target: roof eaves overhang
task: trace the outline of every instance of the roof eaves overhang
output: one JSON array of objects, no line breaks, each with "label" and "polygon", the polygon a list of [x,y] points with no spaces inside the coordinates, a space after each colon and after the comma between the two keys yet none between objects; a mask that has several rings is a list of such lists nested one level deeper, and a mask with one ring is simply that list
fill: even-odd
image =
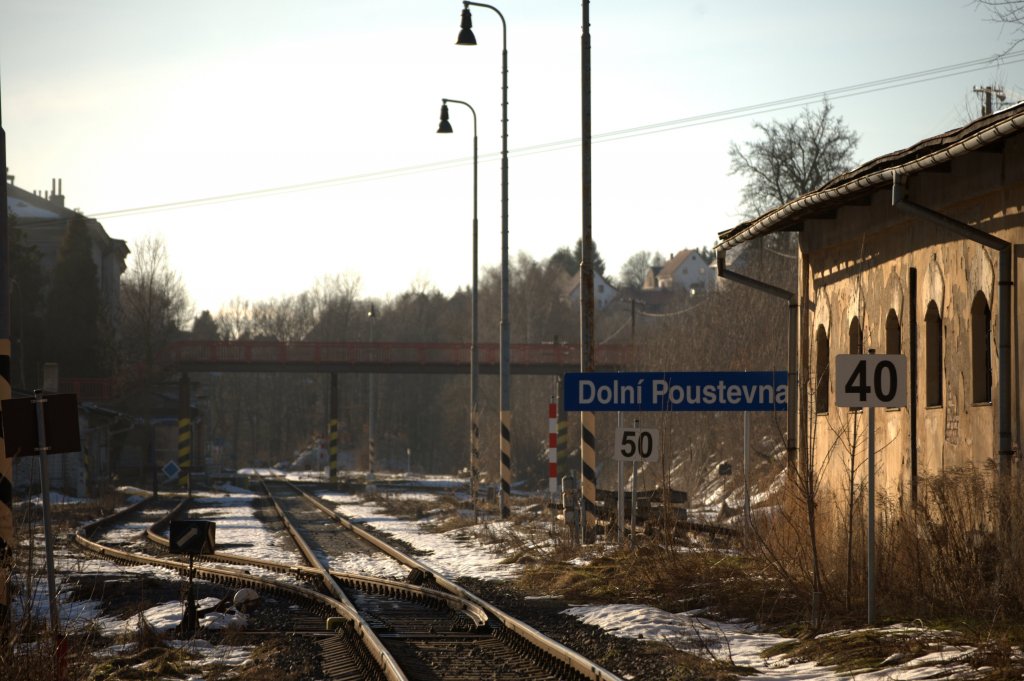
[{"label": "roof eaves overhang", "polygon": [[905,161],[888,163],[874,161],[865,166],[878,165],[878,169],[864,173],[853,171],[850,179],[844,181],[842,176],[820,189],[801,196],[756,219],[720,233],[716,250],[728,250],[743,243],[774,232],[797,227],[801,221],[830,206],[836,207],[851,197],[891,185],[895,176],[906,176],[936,168],[956,158],[1000,142],[1006,137],[1024,130],[1024,108],[1018,105],[1014,114],[1005,114],[991,124],[962,136],[954,136],[953,141],[934,151],[924,152]]}]

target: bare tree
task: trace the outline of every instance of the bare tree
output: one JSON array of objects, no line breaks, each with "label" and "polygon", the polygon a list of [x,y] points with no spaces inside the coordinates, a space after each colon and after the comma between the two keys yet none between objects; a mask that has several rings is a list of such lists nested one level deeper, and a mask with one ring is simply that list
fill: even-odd
[{"label": "bare tree", "polygon": [[134,244],[130,266],[121,281],[122,344],[126,359],[142,360],[150,368],[158,350],[191,321],[192,309],[185,287],[178,273],[171,268],[165,244],[160,237],[145,237]]},{"label": "bare tree", "polygon": [[314,300],[318,322],[317,327],[311,334],[310,340],[341,340],[346,339],[357,317],[356,304],[361,282],[357,275],[347,275],[324,277],[317,280],[310,294]]},{"label": "bare tree", "polygon": [[785,122],[754,123],[754,128],[762,134],[762,139],[747,143],[742,148],[734,142],[730,144],[730,174],[740,174],[748,179],[742,191],[741,202],[747,217],[752,218],[763,214],[772,208],[817,188],[835,176],[853,168],[853,155],[860,137],[844,124],[842,118],[833,115],[831,103],[825,98],[817,111],[807,107],[795,118]]},{"label": "bare tree", "polygon": [[627,287],[640,288],[642,287],[648,271],[653,264],[655,255],[647,251],[640,251],[631,256],[626,260],[621,269],[619,275],[619,283],[621,287]]},{"label": "bare tree", "polygon": [[1024,0],[975,0],[976,5],[985,8],[988,12],[992,21],[1005,24],[1012,27],[1012,34],[1007,52],[1013,49],[1024,41]]}]

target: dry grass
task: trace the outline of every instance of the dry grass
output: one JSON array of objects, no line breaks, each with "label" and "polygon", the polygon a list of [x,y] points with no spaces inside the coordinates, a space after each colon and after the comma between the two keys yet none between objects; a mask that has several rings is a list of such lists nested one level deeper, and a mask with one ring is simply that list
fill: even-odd
[{"label": "dry grass", "polygon": [[1024,612],[1024,581],[1019,576],[1024,557],[1024,499],[1020,481],[1001,481],[990,473],[964,468],[927,481],[923,487],[923,504],[918,508],[894,509],[889,505],[884,519],[886,541],[879,568],[884,577],[883,592],[890,600],[903,593],[918,617],[961,617],[973,621],[1003,625],[1019,621]]},{"label": "dry grass", "polygon": [[[1024,614],[1024,580],[1019,579],[1019,567],[1024,559],[1024,497],[1019,482],[1001,483],[989,472],[963,468],[921,481],[917,506],[880,496],[876,507],[876,610],[880,620],[962,621],[1007,626]],[[863,498],[857,506],[852,525],[843,501],[820,493],[816,499],[817,551],[823,621],[838,625],[864,621],[866,606],[866,530]],[[776,511],[757,525],[758,541],[747,548],[767,562],[795,595],[809,601],[813,589],[814,556],[804,500],[792,488],[782,494]]]},{"label": "dry grass", "polygon": [[[816,499],[816,546],[811,540],[806,503],[796,487],[782,491],[770,515],[760,517],[745,541],[737,537],[731,547],[692,548],[695,541],[666,544],[650,537],[635,548],[580,547],[569,542],[551,543],[521,575],[519,587],[531,594],[557,594],[570,602],[645,603],[675,612],[700,608],[714,618],[738,617],[762,623],[800,638],[770,653],[815,660],[848,671],[881,668],[954,644],[971,648],[958,662],[973,668],[972,677],[993,681],[1022,677],[1024,633],[1024,580],[1020,579],[1020,567],[1024,562],[1024,488],[1020,481],[1004,482],[992,471],[961,469],[920,481],[918,505],[900,504],[883,496],[878,499],[876,526],[876,610],[878,623],[919,622],[920,628],[901,633],[863,628],[866,621],[866,528],[863,490],[855,490],[856,503],[852,519],[843,500],[819,494]],[[816,555],[819,572],[819,621],[812,627],[811,611]],[[841,633],[821,634],[849,627]]]},{"label": "dry grass", "polygon": [[782,589],[778,580],[750,557],[733,551],[672,549],[646,542],[637,548],[626,548],[592,555],[589,560],[573,562],[546,560],[528,566],[520,578],[520,586],[530,594],[555,593],[570,601],[617,603],[625,602],[644,603],[674,612],[702,609],[715,616],[766,622],[791,621],[796,614],[794,598]]},{"label": "dry grass", "polygon": [[929,678],[949,678],[969,676],[972,680],[987,681],[999,681],[1022,678],[1022,673],[1019,649],[1007,639],[993,640],[980,640],[974,635],[961,632],[909,627],[905,629],[870,629],[846,630],[815,637],[789,640],[765,651],[766,656],[784,656],[795,661],[812,660],[822,665],[833,666],[838,673],[854,674],[899,665],[928,654],[943,653],[945,660],[929,667]]},{"label": "dry grass", "polygon": [[457,516],[460,503],[454,496],[439,496],[432,498],[404,496],[400,493],[377,493],[367,498],[383,506],[387,513],[396,517],[415,520],[421,520],[435,518],[449,518],[453,516]]}]

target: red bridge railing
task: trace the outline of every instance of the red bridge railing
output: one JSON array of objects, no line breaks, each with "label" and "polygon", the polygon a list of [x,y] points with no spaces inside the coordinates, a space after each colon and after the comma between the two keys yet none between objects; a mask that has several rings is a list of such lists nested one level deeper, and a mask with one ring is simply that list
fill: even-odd
[{"label": "red bridge railing", "polygon": [[[189,341],[172,342],[161,355],[160,363],[194,371],[315,371],[460,373],[469,369],[471,347],[468,343],[341,342],[217,341]],[[579,365],[580,350],[578,345],[542,343],[538,344],[514,344],[510,346],[510,364],[521,373],[548,373],[575,370]],[[605,369],[624,368],[632,362],[632,345],[601,345],[596,350],[598,366]],[[477,347],[481,372],[493,372],[499,363],[499,345],[485,342]]]},{"label": "red bridge railing", "polygon": [[[183,340],[170,343],[159,356],[158,363],[163,370],[203,372],[320,372],[333,371],[344,373],[468,373],[471,349],[468,343],[216,341]],[[514,374],[554,374],[579,370],[580,346],[573,344],[534,343],[510,345],[510,363]],[[108,402],[122,395],[127,387],[139,383],[138,367],[133,371],[124,371],[116,378],[61,378],[59,391],[77,394],[79,401]],[[620,370],[633,366],[633,347],[629,345],[600,345],[596,348],[597,370]],[[478,347],[479,371],[486,374],[498,374],[500,356],[498,343],[483,343]]]}]

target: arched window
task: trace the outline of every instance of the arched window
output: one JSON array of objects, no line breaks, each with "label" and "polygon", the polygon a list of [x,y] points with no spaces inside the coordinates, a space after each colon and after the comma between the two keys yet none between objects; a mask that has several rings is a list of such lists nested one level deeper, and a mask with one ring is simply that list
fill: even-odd
[{"label": "arched window", "polygon": [[886,340],[886,354],[901,354],[901,327],[900,322],[895,310],[890,309],[887,315],[885,324]]},{"label": "arched window", "polygon": [[849,331],[849,354],[863,354],[863,341],[861,325],[858,317],[854,317],[851,321]]},{"label": "arched window", "polygon": [[930,407],[943,405],[943,370],[942,345],[943,341],[942,322],[936,303],[932,301],[928,305],[925,317],[926,334],[925,341],[926,389],[926,406]]},{"label": "arched window", "polygon": [[[858,317],[854,317],[851,321],[849,329],[849,347],[848,352],[851,354],[864,354],[863,343],[863,335],[861,325]],[[860,411],[860,407],[853,407],[851,411]]]},{"label": "arched window", "polygon": [[828,335],[823,325],[819,325],[816,334],[815,353],[816,351],[815,392],[815,407],[817,413],[827,413],[829,406],[829,372],[830,360]]},{"label": "arched window", "polygon": [[991,310],[983,293],[978,292],[974,299],[971,310],[971,339],[973,403],[990,403],[992,399],[991,336]]}]

